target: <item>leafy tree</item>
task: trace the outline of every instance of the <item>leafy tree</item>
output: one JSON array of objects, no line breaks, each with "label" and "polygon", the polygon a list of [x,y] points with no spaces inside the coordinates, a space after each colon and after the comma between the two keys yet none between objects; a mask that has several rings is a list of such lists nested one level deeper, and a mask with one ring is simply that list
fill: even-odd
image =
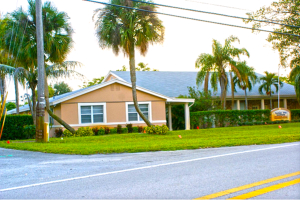
[{"label": "leafy tree", "polygon": [[293,81],[289,76],[289,75],[285,77],[279,77],[280,81],[281,81],[288,84],[296,86],[295,85],[294,79]]},{"label": "leafy tree", "polygon": [[[59,83],[54,84],[54,96],[60,95],[66,93],[71,92],[72,90],[72,89],[67,83],[63,82],[59,82]],[[50,89],[49,92],[49,97],[51,97],[50,93]]]},{"label": "leafy tree", "polygon": [[272,86],[274,86],[276,90],[277,93],[278,91],[279,84],[281,88],[283,85],[283,84],[280,80],[278,84],[278,78],[274,73],[270,73],[266,71],[265,72],[265,76],[260,78],[261,83],[262,82],[260,87],[259,88],[259,93],[262,94],[264,90],[266,94],[270,96],[270,109],[272,109],[272,94],[274,94],[274,91],[272,91]]},{"label": "leafy tree", "polygon": [[[135,68],[136,71],[150,71],[152,70],[148,67],[146,66],[149,65],[142,62],[140,62],[139,64],[138,62],[138,67]],[[122,69],[116,70],[117,71],[127,71],[127,69],[125,65],[124,66],[123,64]],[[154,69],[151,71],[158,71],[160,70]]]},{"label": "leafy tree", "polygon": [[[228,73],[226,73],[226,67],[238,77],[241,78],[240,73],[237,67],[237,63],[234,58],[240,59],[240,55],[245,55],[249,57],[249,52],[244,48],[241,49],[233,47],[232,42],[239,41],[237,37],[231,36],[225,40],[225,43],[223,47],[217,40],[213,40],[212,49],[212,54],[208,54],[204,53],[200,54],[200,55],[196,61],[195,66],[197,68],[201,68],[197,75],[196,82],[198,85],[204,82],[204,91],[208,93],[208,86],[209,78],[212,87],[214,91],[217,91],[218,83],[220,83],[222,108],[225,109],[226,107],[226,96],[228,85]],[[234,83],[230,72],[230,79],[231,83]],[[232,98],[234,94],[233,92]]]},{"label": "leafy tree", "polygon": [[300,65],[298,65],[294,67],[290,73],[289,78],[290,80],[294,82],[294,85],[298,101],[299,103],[300,101]]},{"label": "leafy tree", "polygon": [[[162,22],[155,13],[144,12],[140,11],[112,6],[106,6],[105,8],[97,9],[94,14],[97,15],[96,25],[97,29],[97,34],[99,43],[102,48],[111,48],[116,55],[121,51],[127,56],[129,57],[129,62],[132,87],[133,101],[136,110],[148,126],[152,126],[150,122],[142,113],[138,105],[136,91],[136,84],[135,51],[136,48],[140,50],[141,55],[146,55],[149,45],[152,44],[163,41],[164,29]],[[144,10],[155,11],[155,6],[144,3],[129,1],[131,0],[111,0],[110,3],[113,4],[135,8],[139,8]],[[145,0],[145,2],[150,2],[152,1]]]},{"label": "leafy tree", "polygon": [[256,83],[257,79],[257,77],[255,73],[254,68],[247,66],[246,62],[240,62],[237,66],[237,67],[241,73],[241,79],[239,79],[236,75],[233,79],[234,81],[234,85],[236,85],[243,90],[244,90],[245,94],[245,103],[246,111],[248,108],[247,92],[247,88],[250,92],[252,90],[252,86]]},{"label": "leafy tree", "polygon": [[123,64],[122,69],[116,70],[117,71],[127,71],[127,69],[125,65],[124,66]]},{"label": "leafy tree", "polygon": [[9,102],[5,104],[5,107],[7,108],[7,112],[8,111],[16,108],[16,104],[12,102]]},{"label": "leafy tree", "polygon": [[[260,22],[254,22],[253,19],[257,19],[274,22],[277,22],[285,24],[293,25],[294,27],[289,26],[277,25],[273,30],[276,32],[287,33],[289,34],[300,35],[300,0],[278,0],[280,1],[275,1],[269,6],[265,6],[261,8],[257,11],[252,13],[247,13],[249,20],[243,20],[247,23],[253,22],[253,28],[259,28],[264,26],[274,25],[270,23]],[[288,66],[289,62],[291,67],[294,65],[300,65],[300,60],[299,51],[300,53],[299,37],[294,36],[290,35],[285,35],[273,33],[270,33],[267,39],[267,41],[272,43],[274,49],[277,49],[280,55],[281,61],[281,66]]]},{"label": "leafy tree", "polygon": [[[85,81],[82,87],[83,88],[89,87],[95,85],[102,83],[103,79],[104,81],[104,76],[103,76],[99,78],[93,78],[92,81],[86,82]],[[124,70],[120,70],[118,71],[122,71]]]}]

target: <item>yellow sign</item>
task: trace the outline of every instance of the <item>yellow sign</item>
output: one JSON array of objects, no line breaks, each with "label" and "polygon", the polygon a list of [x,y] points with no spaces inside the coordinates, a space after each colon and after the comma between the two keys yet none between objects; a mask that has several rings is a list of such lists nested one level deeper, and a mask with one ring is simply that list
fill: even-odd
[{"label": "yellow sign", "polygon": [[277,108],[272,110],[271,111],[271,121],[274,121],[287,120],[291,121],[291,114],[290,110],[283,108]]}]

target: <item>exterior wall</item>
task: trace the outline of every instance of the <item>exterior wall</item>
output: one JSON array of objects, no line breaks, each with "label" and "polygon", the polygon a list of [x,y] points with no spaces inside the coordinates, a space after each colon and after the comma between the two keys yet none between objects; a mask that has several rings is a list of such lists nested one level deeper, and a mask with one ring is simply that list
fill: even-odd
[{"label": "exterior wall", "polygon": [[[110,85],[105,87],[77,97],[64,102],[56,106],[54,109],[55,114],[61,117],[64,121],[70,125],[76,130],[80,127],[88,126],[91,127],[116,127],[119,123],[124,127],[131,122],[126,122],[126,103],[132,102],[132,92],[131,88],[117,83]],[[79,103],[106,103],[106,119],[107,123],[91,124],[81,124],[79,121]],[[150,102],[151,108],[150,112],[152,116],[152,120],[153,124],[158,125],[166,124],[166,114],[165,108],[166,100],[137,90],[137,98],[139,102]],[[58,128],[62,128],[56,121],[53,127],[50,132],[50,137],[54,137],[54,131]],[[135,126],[147,126],[142,122],[140,123],[131,123]]]},{"label": "exterior wall", "polygon": [[112,75],[109,75],[106,80],[105,82],[115,79],[116,77]]}]

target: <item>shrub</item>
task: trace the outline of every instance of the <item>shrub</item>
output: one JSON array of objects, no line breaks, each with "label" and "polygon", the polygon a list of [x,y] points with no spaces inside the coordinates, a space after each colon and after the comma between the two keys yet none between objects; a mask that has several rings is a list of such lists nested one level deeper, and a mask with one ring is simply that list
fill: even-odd
[{"label": "shrub", "polygon": [[105,134],[109,134],[110,132],[110,128],[108,127],[104,127],[105,133]]},{"label": "shrub", "polygon": [[[24,126],[29,125],[33,125],[33,119],[31,115],[7,115],[5,121],[4,127],[1,139],[4,140],[26,139],[27,135],[25,134],[24,133]],[[2,125],[2,121],[1,119],[1,123]]]},{"label": "shrub", "polygon": [[[139,131],[138,127],[132,127],[132,133],[139,133]],[[129,130],[128,129],[128,131],[129,131]]]},{"label": "shrub", "polygon": [[122,133],[122,125],[117,125],[116,130],[117,128],[117,133],[120,134]]},{"label": "shrub", "polygon": [[58,137],[62,137],[63,133],[63,131],[60,127],[59,129],[55,129],[55,136]]},{"label": "shrub", "polygon": [[105,132],[104,128],[101,127],[98,131],[97,135],[104,135],[105,133]]},{"label": "shrub", "polygon": [[98,127],[93,127],[92,130],[94,134],[94,135],[98,135],[99,129]]},{"label": "shrub", "polygon": [[66,128],[63,132],[63,135],[61,136],[67,137],[71,137],[76,135],[71,134],[73,133],[68,130]]},{"label": "shrub", "polygon": [[138,132],[141,133],[143,133],[144,128],[141,126],[136,127],[138,128]]},{"label": "shrub", "polygon": [[145,130],[147,134],[154,134],[155,132],[155,126],[150,126],[152,127],[147,126],[146,128],[145,126]]},{"label": "shrub", "polygon": [[122,133],[128,133],[128,128],[126,127],[127,128],[122,128]]},{"label": "shrub", "polygon": [[110,128],[110,133],[113,134],[119,133],[118,132],[117,128],[112,128],[111,130]]},{"label": "shrub", "polygon": [[169,130],[168,126],[164,125],[162,125],[162,134],[166,134]]},{"label": "shrub", "polygon": [[80,127],[76,132],[76,136],[82,137],[87,136],[93,136],[94,134],[94,133],[91,128],[87,127]]},{"label": "shrub", "polygon": [[151,134],[166,134],[169,130],[169,128],[165,125],[161,125],[163,126],[155,125],[157,126],[145,127],[145,129],[146,133]]},{"label": "shrub", "polygon": [[133,133],[133,128],[132,124],[127,124],[126,126],[128,130],[128,133]]},{"label": "shrub", "polygon": [[24,126],[24,134],[25,138],[23,139],[31,139],[35,138],[36,130],[36,129],[35,125],[28,125]]}]

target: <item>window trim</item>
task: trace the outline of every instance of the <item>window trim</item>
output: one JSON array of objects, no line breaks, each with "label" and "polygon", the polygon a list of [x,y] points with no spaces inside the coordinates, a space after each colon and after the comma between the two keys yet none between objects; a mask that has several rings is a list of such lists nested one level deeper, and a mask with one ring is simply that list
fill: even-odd
[{"label": "window trim", "polygon": [[[126,102],[126,123],[136,124],[137,123],[146,123],[142,120],[143,121],[129,121],[128,112],[128,105],[134,105],[134,103],[132,102]],[[148,118],[151,123],[152,123],[152,106],[151,101],[144,102],[140,102],[139,100],[138,104],[148,104]]]},{"label": "window trim", "polygon": [[[80,123],[77,123],[81,125],[96,124],[106,124],[107,122],[106,107],[106,103],[78,103],[78,117],[79,121],[78,122]],[[82,123],[81,120],[81,106],[99,106],[97,105],[102,105],[103,107],[103,122],[98,122],[94,123],[93,121],[90,123]]]}]

